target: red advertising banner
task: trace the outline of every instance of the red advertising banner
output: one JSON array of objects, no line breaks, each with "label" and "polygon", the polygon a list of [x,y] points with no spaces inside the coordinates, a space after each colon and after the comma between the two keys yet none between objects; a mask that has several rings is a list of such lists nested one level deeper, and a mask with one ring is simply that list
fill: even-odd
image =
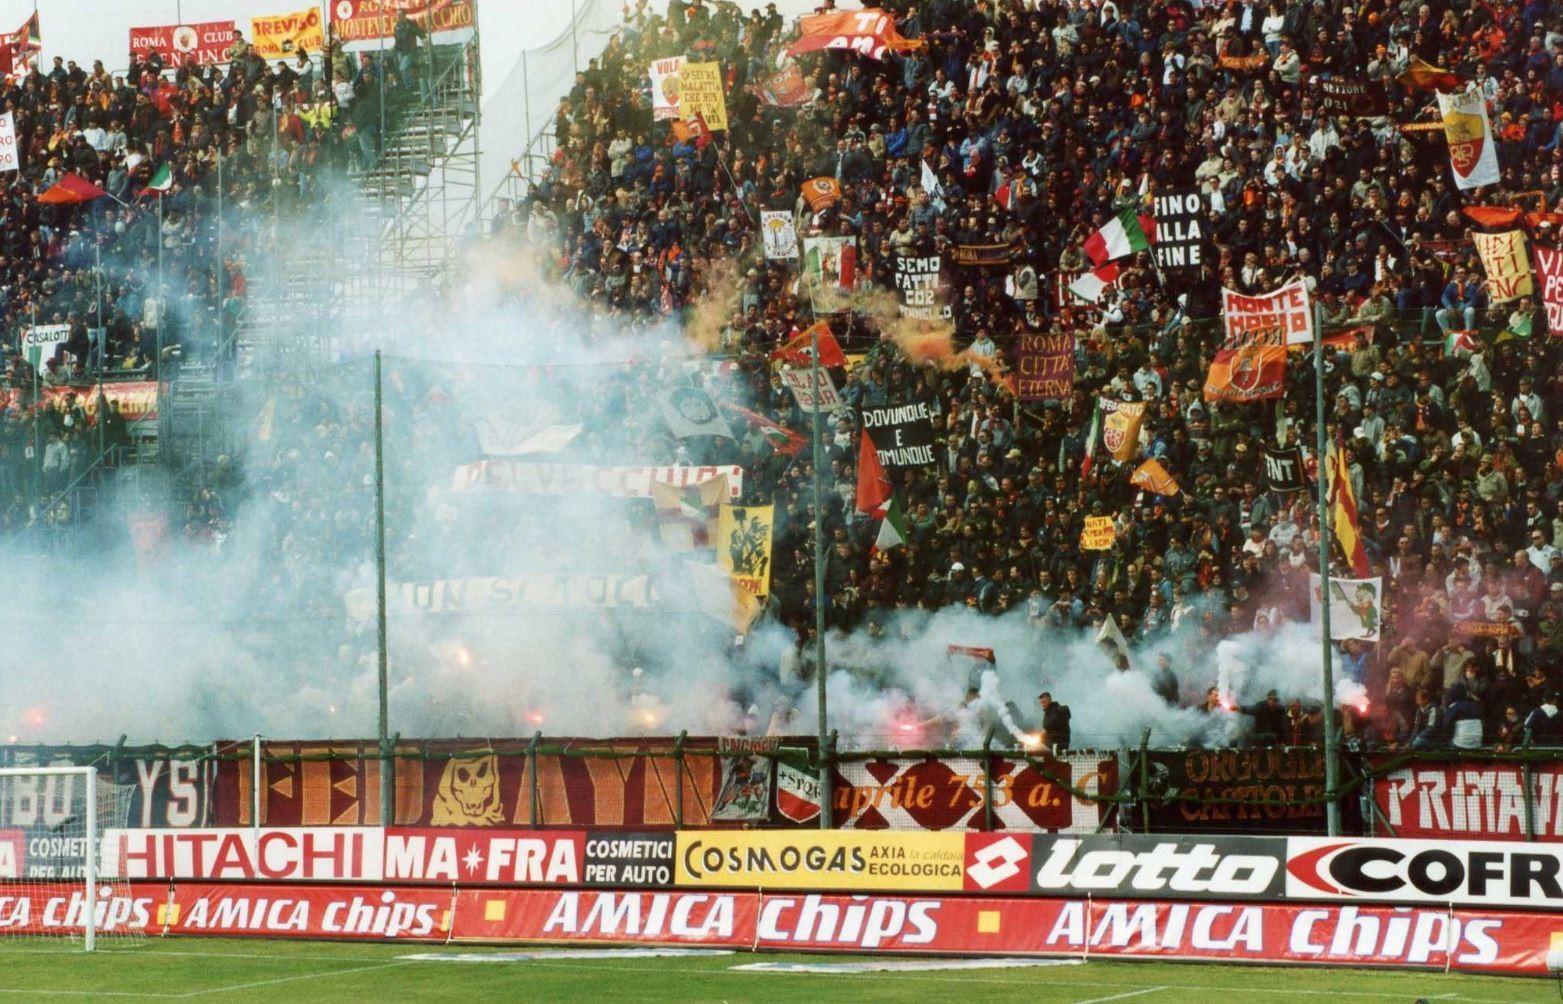
[{"label": "red advertising banner", "polygon": [[753,893],[734,893],[513,890],[480,891],[462,890],[457,894],[453,940],[520,941],[539,943],[627,943],[673,945],[691,944],[745,948],[753,948],[760,895]]},{"label": "red advertising banner", "polygon": [[383,876],[384,833],[377,827],[321,827],[317,828],[141,829],[110,829],[104,834],[103,873],[131,879],[176,879],[306,881],[379,881]]},{"label": "red advertising banner", "polygon": [[[1424,970],[1549,975],[1560,960],[1552,945],[1563,924],[1556,914],[1321,904],[1316,905],[1019,898],[591,890],[460,889],[387,885],[296,886],[183,883],[119,885],[98,904],[100,931],[157,934],[554,944],[694,945],[761,950],[1126,958],[1405,967]],[[82,929],[82,891],[0,884],[0,933],[71,933]]]},{"label": "red advertising banner", "polygon": [[[154,381],[105,382],[101,387],[103,397],[111,403],[118,403],[122,417],[128,422],[157,420],[158,384]],[[100,385],[94,384],[45,386],[39,389],[39,399],[44,406],[60,410],[79,404],[85,412],[90,425],[96,425]],[[30,396],[26,389],[0,387],[0,411],[10,407],[21,407]]]},{"label": "red advertising banner", "polygon": [[1108,817],[1111,806],[1076,797],[1069,790],[1115,792],[1117,785],[1117,761],[1114,757],[1085,752],[1057,758],[1046,753],[1025,761],[994,756],[991,763],[991,782],[985,780],[982,762],[979,758],[881,759],[839,763],[834,784],[835,814],[841,828],[910,830],[985,829],[988,825],[984,794],[992,784],[992,829],[1064,832],[1095,832]]},{"label": "red advertising banner", "polygon": [[447,940],[450,935],[455,893],[449,889],[372,886],[338,886],[334,887],[191,884],[178,884],[163,914],[166,934],[388,940]]},{"label": "red advertising banner", "polygon": [[[85,927],[84,886],[79,882],[41,883],[37,881],[19,884],[0,881],[0,935],[27,934],[77,934]],[[144,932],[156,933],[163,921],[163,908],[169,888],[162,884],[120,884],[113,885],[111,893],[99,899],[95,917],[98,931],[105,934]]]},{"label": "red advertising banner", "polygon": [[145,58],[154,52],[159,54],[167,66],[222,64],[227,62],[227,51],[234,41],[235,22],[230,20],[190,24],[138,27],[131,27],[129,31],[130,52],[134,58]]},{"label": "red advertising banner", "polygon": [[[1527,814],[1524,771],[1517,765],[1474,762],[1418,765],[1399,769],[1373,780],[1373,795],[1382,818],[1375,821],[1395,837],[1410,838],[1523,841],[1529,839],[1526,828]],[[1563,841],[1563,765],[1537,764],[1530,769],[1530,820],[1535,840]]]},{"label": "red advertising banner", "polygon": [[[591,741],[590,748],[614,754],[642,751],[646,756],[527,755],[524,745],[503,750],[456,742],[442,742],[404,748],[396,763],[396,823],[409,826],[523,827],[537,825],[634,828],[672,826],[677,822],[682,786],[682,822],[693,827],[706,823],[720,782],[720,763],[712,744],[704,749],[686,742],[681,767],[672,755],[673,739]],[[379,823],[379,765],[373,744],[269,743],[264,745],[261,782],[263,823],[270,826],[366,825]],[[250,826],[251,774],[248,763],[220,762],[215,819],[220,826]],[[570,745],[572,740],[552,739],[551,746]]]},{"label": "red advertising banner", "polygon": [[474,25],[473,6],[470,0],[329,0],[332,34],[338,41],[349,42],[392,37],[397,19],[403,13],[420,26],[431,32],[471,29]]}]

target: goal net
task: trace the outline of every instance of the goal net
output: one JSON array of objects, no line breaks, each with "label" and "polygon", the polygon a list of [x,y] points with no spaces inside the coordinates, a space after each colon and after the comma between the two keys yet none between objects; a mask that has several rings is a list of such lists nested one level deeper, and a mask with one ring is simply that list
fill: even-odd
[{"label": "goal net", "polygon": [[142,939],[153,920],[148,905],[131,898],[128,882],[116,875],[102,875],[102,835],[108,828],[125,826],[130,800],[129,786],[120,786],[93,767],[35,767],[0,768],[0,937],[26,937],[68,948],[91,950],[103,939]]}]

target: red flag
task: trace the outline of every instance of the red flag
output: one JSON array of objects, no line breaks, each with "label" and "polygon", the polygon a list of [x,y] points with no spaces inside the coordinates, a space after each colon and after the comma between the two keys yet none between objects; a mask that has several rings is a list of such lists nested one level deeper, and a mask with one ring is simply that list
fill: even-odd
[{"label": "red flag", "polygon": [[794,337],[770,355],[772,361],[781,360],[797,365],[809,365],[813,333],[818,332],[820,365],[826,367],[841,367],[846,365],[845,355],[826,322],[821,321]]},{"label": "red flag", "polygon": [[1520,218],[1520,209],[1512,207],[1472,205],[1461,208],[1462,213],[1475,223],[1484,227],[1508,229],[1514,227]]},{"label": "red flag", "polygon": [[72,173],[67,173],[54,185],[38,196],[38,202],[44,204],[76,204],[91,201],[110,194],[84,178]]},{"label": "red flag", "polygon": [[712,142],[712,133],[702,113],[697,110],[689,121],[690,131],[694,139],[697,149],[702,149]]},{"label": "red flag", "polygon": [[868,433],[864,428],[860,433],[860,454],[857,468],[856,497],[856,508],[859,512],[882,517],[892,494],[891,486]]},{"label": "red flag", "polygon": [[748,423],[756,428],[776,452],[793,458],[810,442],[800,433],[795,432],[783,425],[772,421],[756,411],[751,411],[740,404],[734,404],[730,401],[720,401],[721,406],[736,415],[741,415]]}]

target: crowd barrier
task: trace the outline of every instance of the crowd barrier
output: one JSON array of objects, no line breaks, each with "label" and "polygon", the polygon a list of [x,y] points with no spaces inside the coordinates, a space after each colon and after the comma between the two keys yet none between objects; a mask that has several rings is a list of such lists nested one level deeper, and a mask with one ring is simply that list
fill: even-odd
[{"label": "crowd barrier", "polygon": [[[1254,747],[1213,749],[1132,749],[1053,753],[1004,750],[824,751],[830,774],[833,827],[866,831],[1320,835],[1325,832],[1324,758],[1317,747]],[[651,830],[711,827],[782,830],[819,827],[821,756],[812,737],[753,740],[695,737],[589,740],[534,737],[528,741],[448,740],[397,744],[393,762],[396,826]],[[381,761],[374,743],[262,741],[189,746],[0,746],[0,766],[43,764],[94,765],[126,791],[126,827],[379,826]],[[1422,750],[1396,753],[1343,753],[1343,784],[1338,795],[1345,831],[1354,835],[1522,841],[1563,841],[1563,750],[1492,752]]]}]

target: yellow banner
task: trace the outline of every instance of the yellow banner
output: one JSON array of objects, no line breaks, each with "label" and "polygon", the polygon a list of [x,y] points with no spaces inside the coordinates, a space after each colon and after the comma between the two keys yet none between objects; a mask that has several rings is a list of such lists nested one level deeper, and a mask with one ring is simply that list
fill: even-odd
[{"label": "yellow banner", "polygon": [[1530,262],[1526,249],[1524,233],[1517,229],[1499,233],[1472,232],[1472,237],[1488,277],[1488,293],[1490,302],[1495,304],[1532,296],[1534,291]]},{"label": "yellow banner", "polygon": [[760,598],[769,594],[771,568],[774,510],[773,506],[748,506],[722,505],[720,511],[716,549],[718,563],[740,587]]},{"label": "yellow banner", "polygon": [[251,21],[252,43],[257,55],[267,59],[290,57],[299,51],[318,52],[324,47],[324,34],[320,10],[315,7],[284,14],[255,16]]},{"label": "yellow banner", "polygon": [[783,888],[805,890],[961,890],[964,882],[964,833],[893,831],[712,831],[686,830],[676,833],[676,886]]},{"label": "yellow banner", "polygon": [[1180,488],[1176,481],[1155,458],[1146,461],[1131,475],[1130,483],[1135,486],[1165,496],[1174,496],[1180,493]]},{"label": "yellow banner", "polygon": [[1116,536],[1115,528],[1112,517],[1104,516],[1100,517],[1086,517],[1080,540],[1080,547],[1085,550],[1105,550],[1111,548]]},{"label": "yellow banner", "polygon": [[697,112],[703,117],[710,130],[715,132],[728,130],[728,124],[724,90],[720,63],[714,62],[685,62],[679,73],[679,117],[686,120],[693,119]]}]

